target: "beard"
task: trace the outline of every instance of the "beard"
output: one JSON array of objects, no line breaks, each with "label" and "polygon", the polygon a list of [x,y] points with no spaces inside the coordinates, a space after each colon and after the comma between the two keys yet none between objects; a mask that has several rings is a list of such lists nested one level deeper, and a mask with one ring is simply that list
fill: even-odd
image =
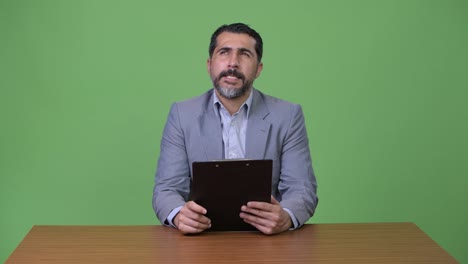
[{"label": "beard", "polygon": [[[240,97],[244,95],[249,91],[251,87],[253,82],[250,80],[246,80],[245,75],[235,69],[229,69],[229,70],[221,72],[216,78],[213,78],[213,85],[220,95],[228,99],[232,99]],[[242,80],[243,85],[239,88],[235,88],[223,87],[220,83],[221,78],[225,77],[226,76],[233,76],[241,80]]]}]

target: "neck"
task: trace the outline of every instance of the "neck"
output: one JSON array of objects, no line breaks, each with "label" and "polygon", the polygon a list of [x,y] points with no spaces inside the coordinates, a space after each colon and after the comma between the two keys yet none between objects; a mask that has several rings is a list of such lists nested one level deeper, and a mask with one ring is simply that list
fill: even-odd
[{"label": "neck", "polygon": [[248,92],[246,92],[243,96],[235,98],[231,98],[231,99],[224,97],[217,92],[219,91],[215,90],[215,91],[219,99],[228,112],[232,115],[237,112],[238,112],[243,103],[246,101],[252,91],[252,87]]}]

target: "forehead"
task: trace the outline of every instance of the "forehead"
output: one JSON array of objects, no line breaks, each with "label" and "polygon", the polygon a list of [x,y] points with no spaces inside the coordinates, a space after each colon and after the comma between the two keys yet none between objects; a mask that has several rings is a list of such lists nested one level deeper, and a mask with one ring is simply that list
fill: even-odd
[{"label": "forehead", "polygon": [[214,49],[227,48],[225,47],[237,49],[240,48],[246,48],[250,50],[255,51],[255,46],[256,42],[255,39],[250,36],[246,34],[242,33],[222,32],[217,38],[217,45]]}]

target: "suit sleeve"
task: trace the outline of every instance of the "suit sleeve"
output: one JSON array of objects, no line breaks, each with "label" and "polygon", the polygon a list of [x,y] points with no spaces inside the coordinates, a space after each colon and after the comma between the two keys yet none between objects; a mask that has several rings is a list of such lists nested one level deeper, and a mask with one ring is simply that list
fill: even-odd
[{"label": "suit sleeve", "polygon": [[171,211],[176,208],[184,205],[188,198],[190,186],[190,170],[185,145],[184,132],[181,125],[177,104],[173,104],[170,111],[164,130],[160,146],[160,154],[155,179],[155,185],[153,191],[153,196],[152,201],[154,210],[161,223],[168,224],[166,220]]},{"label": "suit sleeve", "polygon": [[293,105],[287,132],[283,144],[281,156],[281,166],[280,179],[278,189],[282,197],[281,204],[284,208],[288,208],[296,217],[301,227],[314,213],[318,200],[316,193],[317,191],[317,184],[313,169],[308,140],[302,109],[299,105]]}]

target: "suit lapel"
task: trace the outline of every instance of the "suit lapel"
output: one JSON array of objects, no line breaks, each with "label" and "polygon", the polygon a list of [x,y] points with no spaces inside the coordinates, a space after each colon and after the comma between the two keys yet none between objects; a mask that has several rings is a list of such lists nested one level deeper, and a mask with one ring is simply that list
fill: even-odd
[{"label": "suit lapel", "polygon": [[213,99],[210,95],[206,105],[205,111],[198,119],[199,129],[201,138],[205,153],[206,160],[220,160],[223,156],[222,152],[223,150],[222,131],[220,118],[216,115],[213,109]]},{"label": "suit lapel", "polygon": [[254,89],[253,100],[249,115],[246,136],[246,158],[255,159],[264,159],[266,148],[266,146],[270,131],[271,123],[265,120],[266,117],[269,113],[269,111],[265,104],[264,99],[261,93]]}]

